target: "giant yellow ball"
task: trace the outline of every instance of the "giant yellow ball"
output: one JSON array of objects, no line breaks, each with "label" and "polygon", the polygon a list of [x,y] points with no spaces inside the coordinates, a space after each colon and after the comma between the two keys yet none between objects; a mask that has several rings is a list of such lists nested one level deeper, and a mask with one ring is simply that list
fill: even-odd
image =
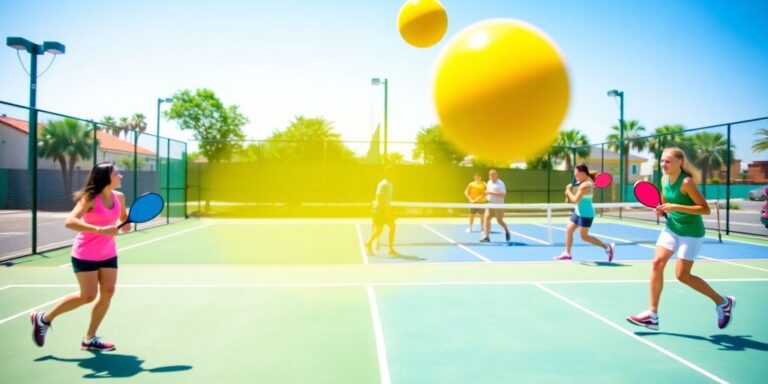
[{"label": "giant yellow ball", "polygon": [[564,61],[554,42],[536,27],[521,21],[506,19],[490,19],[470,26],[457,34],[444,46],[435,62],[433,94],[436,109],[445,137],[456,146],[480,159],[490,161],[514,161],[523,160],[543,154],[553,143],[567,111],[569,100],[568,77]]},{"label": "giant yellow ball", "polygon": [[401,35],[406,42],[416,47],[423,48],[429,47],[436,44],[441,40],[445,33],[447,28],[447,15],[443,6],[439,1],[433,0],[408,0],[401,8],[398,17],[398,29]]}]

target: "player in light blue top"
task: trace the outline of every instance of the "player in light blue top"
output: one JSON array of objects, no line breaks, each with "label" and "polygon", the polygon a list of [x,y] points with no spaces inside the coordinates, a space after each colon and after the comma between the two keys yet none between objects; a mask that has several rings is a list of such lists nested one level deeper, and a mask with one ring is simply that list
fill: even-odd
[{"label": "player in light blue top", "polygon": [[555,260],[572,260],[571,251],[573,240],[573,235],[576,229],[579,228],[582,240],[600,247],[604,249],[606,253],[609,263],[613,259],[615,247],[614,243],[606,244],[588,233],[591,226],[595,215],[595,211],[593,205],[593,193],[594,185],[593,181],[594,177],[589,173],[588,167],[584,164],[580,164],[575,167],[574,174],[574,178],[578,186],[575,195],[572,191],[572,184],[566,185],[565,194],[569,201],[576,204],[575,211],[572,215],[566,229],[566,247],[564,252],[555,258]]}]

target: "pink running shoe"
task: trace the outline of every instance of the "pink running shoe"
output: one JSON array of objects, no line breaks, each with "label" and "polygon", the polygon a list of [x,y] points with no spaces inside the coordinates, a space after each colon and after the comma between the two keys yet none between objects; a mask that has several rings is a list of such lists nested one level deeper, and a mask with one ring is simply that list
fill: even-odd
[{"label": "pink running shoe", "polygon": [[639,314],[627,317],[627,321],[635,325],[642,326],[654,330],[659,330],[659,321],[658,316],[654,317],[649,311],[645,311]]},{"label": "pink running shoe", "polygon": [[112,351],[116,349],[114,344],[107,342],[103,341],[100,337],[93,337],[90,341],[84,340],[81,343],[81,350],[92,351]]},{"label": "pink running shoe", "polygon": [[608,258],[608,262],[611,263],[614,257],[615,247],[615,243],[611,242],[605,250]]},{"label": "pink running shoe", "polygon": [[729,325],[732,315],[731,313],[735,305],[735,298],[732,296],[725,296],[726,303],[722,305],[717,305],[716,308],[718,324],[719,329],[723,329]]},{"label": "pink running shoe", "polygon": [[563,261],[572,260],[572,256],[565,253],[561,254],[561,255],[554,257],[554,260]]}]

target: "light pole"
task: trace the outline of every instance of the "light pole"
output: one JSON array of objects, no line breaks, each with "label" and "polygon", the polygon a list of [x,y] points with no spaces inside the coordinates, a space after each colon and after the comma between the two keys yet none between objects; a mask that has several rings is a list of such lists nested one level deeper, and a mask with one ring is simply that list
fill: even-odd
[{"label": "light pole", "polygon": [[37,238],[36,234],[37,218],[37,121],[36,101],[37,77],[37,56],[49,53],[56,55],[65,53],[65,46],[59,42],[51,41],[46,41],[41,45],[33,43],[21,37],[7,37],[6,45],[17,50],[17,55],[19,50],[24,50],[31,54],[29,77],[30,75],[29,121],[28,160],[28,167],[30,172],[31,186],[31,201],[32,235],[31,240],[32,244],[32,254],[36,253]]},{"label": "light pole", "polygon": [[166,103],[172,103],[174,99],[169,97],[167,98],[157,98],[157,114],[156,137],[156,159],[155,166],[157,171],[159,171],[159,161],[160,139],[159,141],[160,135],[160,112],[161,104],[165,102]]},{"label": "light pole", "polygon": [[624,92],[616,90],[609,90],[606,96],[613,97],[618,97],[620,102],[619,134],[619,166],[620,170],[619,187],[619,196],[620,202],[624,201],[625,178],[624,165]]},{"label": "light pole", "polygon": [[388,103],[388,79],[384,78],[383,81],[378,78],[372,78],[371,83],[373,86],[377,86],[383,83],[384,89],[384,137],[383,141],[384,145],[383,149],[385,162],[388,158]]}]

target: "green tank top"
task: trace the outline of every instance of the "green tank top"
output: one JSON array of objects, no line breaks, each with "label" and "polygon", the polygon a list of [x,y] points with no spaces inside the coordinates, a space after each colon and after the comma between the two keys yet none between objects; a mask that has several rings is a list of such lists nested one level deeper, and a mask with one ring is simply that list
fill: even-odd
[{"label": "green tank top", "polygon": [[[700,238],[704,236],[705,232],[704,224],[701,215],[698,215],[675,211],[668,213],[667,227],[674,233],[680,236]],[[665,178],[666,181],[663,186],[663,191],[664,197],[668,203],[680,205],[693,206],[696,204],[691,197],[681,192],[681,187],[683,180],[689,176],[685,173],[681,173],[673,185],[669,185],[669,178]]]}]

